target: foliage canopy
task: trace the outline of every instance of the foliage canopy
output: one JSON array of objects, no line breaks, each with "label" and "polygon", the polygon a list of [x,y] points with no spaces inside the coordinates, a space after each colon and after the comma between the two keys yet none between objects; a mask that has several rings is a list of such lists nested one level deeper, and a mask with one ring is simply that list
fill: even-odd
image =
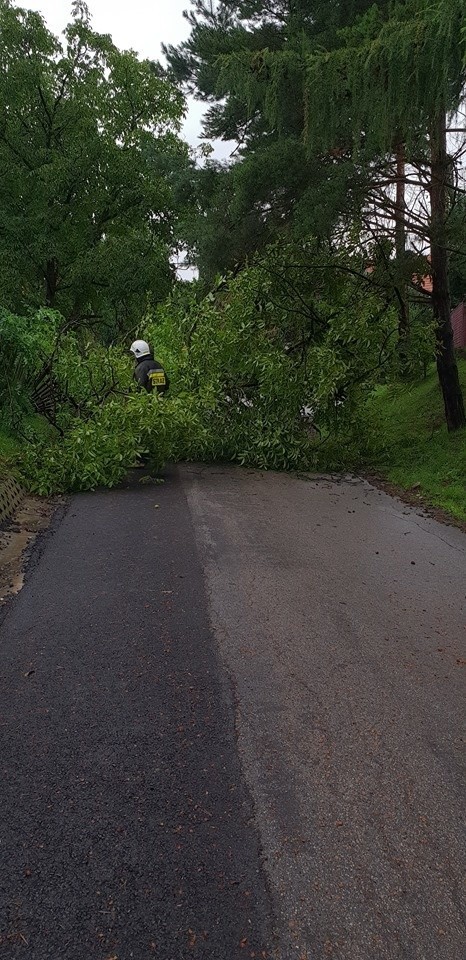
[{"label": "foliage canopy", "polygon": [[187,157],[187,148],[176,136],[185,104],[179,90],[164,77],[155,63],[140,61],[134,53],[119,51],[109,37],[93,32],[86,4],[74,2],[72,20],[65,32],[64,46],[49,32],[39,14],[16,7],[10,0],[0,0],[0,295],[5,306],[17,312],[42,306],[52,307],[76,322],[95,317],[114,329],[145,310],[148,301],[157,302],[167,296],[174,278],[169,258],[173,244],[174,201],[162,169],[167,157]]}]

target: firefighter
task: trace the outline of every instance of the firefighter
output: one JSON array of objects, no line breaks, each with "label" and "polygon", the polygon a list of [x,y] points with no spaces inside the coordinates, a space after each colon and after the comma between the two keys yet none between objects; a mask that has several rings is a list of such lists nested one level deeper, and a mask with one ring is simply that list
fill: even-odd
[{"label": "firefighter", "polygon": [[134,356],[136,363],[134,371],[134,377],[140,387],[148,392],[156,392],[162,395],[168,391],[170,384],[169,379],[162,365],[153,357],[148,342],[141,340],[137,340],[131,346],[130,351]]}]

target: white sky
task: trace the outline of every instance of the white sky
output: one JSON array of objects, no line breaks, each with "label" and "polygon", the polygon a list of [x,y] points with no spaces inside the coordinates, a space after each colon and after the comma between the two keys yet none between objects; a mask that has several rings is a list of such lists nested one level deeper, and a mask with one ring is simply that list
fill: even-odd
[{"label": "white sky", "polygon": [[[190,0],[87,0],[92,16],[93,27],[98,32],[111,34],[117,46],[124,49],[135,49],[141,56],[156,60],[161,58],[161,42],[176,44],[187,38],[190,31],[189,25],[183,17],[183,11],[190,7]],[[71,0],[18,0],[18,5],[41,12],[51,30],[57,35],[63,30],[70,18],[71,8]],[[198,146],[201,127],[203,105],[191,100],[183,132],[186,139],[194,146]],[[220,158],[228,157],[231,151],[226,144],[215,143],[215,155]]]}]

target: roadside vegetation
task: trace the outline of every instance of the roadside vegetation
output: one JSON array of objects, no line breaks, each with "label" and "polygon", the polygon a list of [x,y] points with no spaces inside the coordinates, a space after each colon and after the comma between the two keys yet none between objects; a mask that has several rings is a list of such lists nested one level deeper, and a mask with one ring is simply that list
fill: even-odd
[{"label": "roadside vegetation", "polygon": [[[393,483],[423,498],[425,502],[441,508],[462,520],[466,520],[466,429],[449,434],[445,424],[442,406],[442,400],[435,369],[431,368],[425,378],[419,382],[388,385],[378,388],[368,402],[367,409],[372,435],[379,437],[368,461],[368,467]],[[466,393],[466,359],[458,359],[461,387]]]},{"label": "roadside vegetation", "polygon": [[[116,485],[142,455],[154,472],[173,460],[228,461],[264,469],[373,471],[466,519],[465,363],[454,351],[449,311],[466,293],[466,208],[462,161],[466,142],[461,120],[464,95],[466,41],[460,0],[335,3],[302,0],[298,3],[219,2],[215,14],[204,0],[192,0],[190,40],[166,51],[168,68],[117,49],[108,37],[95,33],[86,3],[76,0],[64,46],[48,30],[39,15],[0,0],[0,361],[0,471],[15,471],[29,489],[42,495]],[[178,135],[188,89],[208,103],[204,133],[239,143],[231,163],[218,164],[205,147],[200,158]],[[135,336],[148,339],[170,376],[172,387],[164,399],[136,392],[128,348]],[[188,283],[177,278],[176,261],[181,255],[198,271],[198,279]]]}]

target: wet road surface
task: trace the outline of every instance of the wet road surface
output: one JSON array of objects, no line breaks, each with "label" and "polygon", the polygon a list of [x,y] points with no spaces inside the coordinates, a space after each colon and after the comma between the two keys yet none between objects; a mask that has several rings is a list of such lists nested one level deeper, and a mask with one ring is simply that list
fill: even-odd
[{"label": "wet road surface", "polygon": [[300,478],[235,469],[192,466],[174,471],[163,486],[132,480],[125,489],[75,497],[34,555],[23,591],[4,611],[0,629],[0,912],[0,956],[61,960],[146,960],[273,958],[277,960],[392,960],[462,960],[464,953],[464,713],[466,538],[460,531],[437,524],[361,481]]}]

